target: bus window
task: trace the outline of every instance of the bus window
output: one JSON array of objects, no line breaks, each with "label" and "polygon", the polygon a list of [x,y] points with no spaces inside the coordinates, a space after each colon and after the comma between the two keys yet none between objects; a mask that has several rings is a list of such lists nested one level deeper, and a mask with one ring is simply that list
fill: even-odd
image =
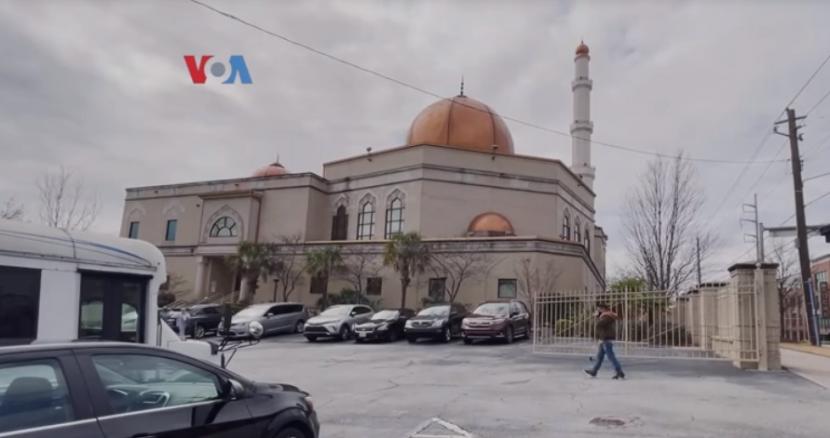
[{"label": "bus window", "polygon": [[37,332],[40,286],[40,270],[0,266],[0,345],[21,344],[28,343],[37,338]]}]

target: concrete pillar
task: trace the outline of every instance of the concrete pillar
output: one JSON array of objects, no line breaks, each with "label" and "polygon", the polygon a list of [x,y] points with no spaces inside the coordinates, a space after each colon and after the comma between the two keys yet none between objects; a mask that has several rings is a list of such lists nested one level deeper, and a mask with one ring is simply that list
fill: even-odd
[{"label": "concrete pillar", "polygon": [[781,368],[779,347],[780,339],[780,318],[778,312],[777,286],[775,281],[777,264],[764,264],[758,269],[755,264],[744,263],[734,265],[729,268],[731,279],[729,304],[732,321],[734,353],[733,362],[736,367],[766,370],[777,370]]},{"label": "concrete pillar", "polygon": [[201,297],[204,296],[205,274],[206,258],[201,256],[197,258],[196,277],[195,277],[193,294],[197,297]]}]

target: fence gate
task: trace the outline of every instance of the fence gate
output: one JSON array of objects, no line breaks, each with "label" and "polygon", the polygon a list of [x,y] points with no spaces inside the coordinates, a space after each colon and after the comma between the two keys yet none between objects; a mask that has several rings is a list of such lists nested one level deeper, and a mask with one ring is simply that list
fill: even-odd
[{"label": "fence gate", "polygon": [[603,291],[599,292],[577,291],[537,295],[533,300],[534,314],[533,352],[543,354],[595,355],[598,342],[594,339],[596,303],[606,303],[617,315],[615,353],[625,357],[756,361],[758,356],[754,318],[754,291],[751,287],[740,289],[730,285],[717,290],[702,291],[679,296],[663,291]]}]

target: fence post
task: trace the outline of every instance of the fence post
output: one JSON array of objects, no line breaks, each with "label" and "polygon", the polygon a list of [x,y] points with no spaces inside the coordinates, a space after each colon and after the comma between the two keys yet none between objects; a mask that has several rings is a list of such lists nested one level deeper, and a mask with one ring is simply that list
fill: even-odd
[{"label": "fence post", "polygon": [[627,287],[623,289],[624,293],[624,312],[623,340],[625,356],[629,354],[629,345],[630,341],[629,332],[630,323],[629,318],[630,313],[629,308],[629,288]]},{"label": "fence post", "polygon": [[768,371],[768,349],[766,333],[767,322],[765,300],[766,302],[766,294],[763,271],[760,263],[758,263],[754,272],[754,300],[756,343],[758,358],[758,369],[764,371]]}]

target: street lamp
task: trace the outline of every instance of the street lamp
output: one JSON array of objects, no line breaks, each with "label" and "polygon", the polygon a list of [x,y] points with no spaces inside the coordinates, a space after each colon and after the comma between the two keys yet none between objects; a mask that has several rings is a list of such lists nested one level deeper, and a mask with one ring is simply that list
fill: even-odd
[{"label": "street lamp", "polygon": [[273,280],[274,284],[273,295],[273,301],[271,302],[276,302],[277,300],[277,291],[279,280],[279,278],[274,278]]}]

